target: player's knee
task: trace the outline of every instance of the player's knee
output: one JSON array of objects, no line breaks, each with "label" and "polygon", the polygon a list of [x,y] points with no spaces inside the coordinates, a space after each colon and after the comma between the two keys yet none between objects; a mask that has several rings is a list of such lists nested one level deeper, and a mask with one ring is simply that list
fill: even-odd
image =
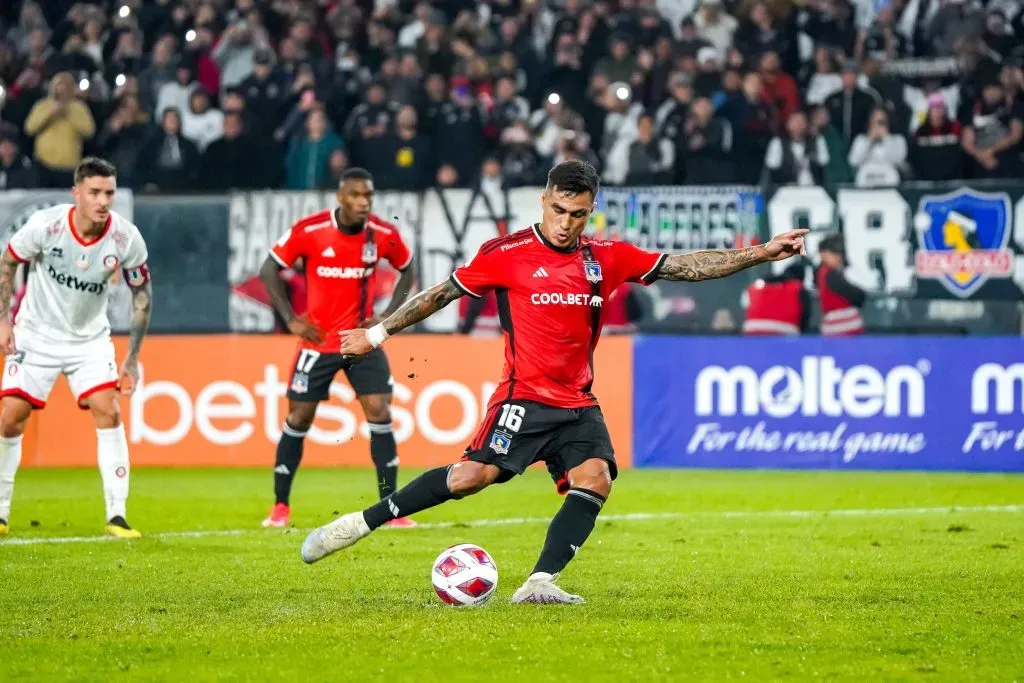
[{"label": "player's knee", "polygon": [[610,496],[612,485],[611,472],[607,461],[595,458],[587,461],[570,471],[569,475],[570,485],[574,488],[586,489],[602,496],[606,499]]},{"label": "player's knee", "polygon": [[360,398],[365,417],[368,422],[379,424],[389,424],[391,421],[390,396],[382,396],[364,397]]},{"label": "player's knee", "polygon": [[89,407],[95,422],[96,427],[102,429],[107,429],[116,427],[121,424],[121,416],[118,404],[115,400],[101,402],[92,402]]},{"label": "player's knee", "polygon": [[292,406],[287,418],[288,423],[297,430],[302,431],[308,431],[312,424],[316,413],[316,404],[303,404]]},{"label": "player's knee", "polygon": [[23,409],[12,405],[8,402],[4,400],[0,413],[0,435],[4,438],[12,438],[20,436],[23,434],[29,418],[31,414],[31,408]]},{"label": "player's knee", "polygon": [[499,472],[497,467],[481,463],[467,461],[454,464],[449,473],[448,484],[450,492],[456,497],[463,497],[477,493],[485,488],[495,481]]}]

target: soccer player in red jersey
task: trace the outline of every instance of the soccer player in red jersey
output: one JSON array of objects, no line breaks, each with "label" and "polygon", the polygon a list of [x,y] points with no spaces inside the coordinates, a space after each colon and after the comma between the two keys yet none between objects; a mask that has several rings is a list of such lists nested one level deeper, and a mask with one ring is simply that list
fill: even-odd
[{"label": "soccer player in red jersey", "polygon": [[[369,427],[371,457],[376,468],[380,498],[385,498],[396,489],[398,459],[396,444],[392,431],[390,409],[393,381],[384,351],[376,348],[362,358],[341,356],[339,331],[378,323],[373,317],[373,280],[376,264],[384,258],[401,273],[383,318],[391,315],[407,298],[413,280],[412,255],[396,228],[371,213],[374,191],[372,176],[364,169],[352,168],[343,173],[337,195],[339,206],[301,219],[273,246],[260,272],[274,305],[292,332],[300,338],[288,391],[289,410],[277,448],[274,472],[276,502],[262,526],[281,527],[288,525],[290,515],[289,498],[294,477],[301,461],[304,439],[312,423],[319,402],[328,399],[330,387],[338,371],[344,371],[360,403]],[[308,316],[295,316],[280,270],[292,267],[300,257],[304,261],[307,284]],[[389,521],[392,526],[413,526],[411,520],[397,517]]]},{"label": "soccer player in red jersey", "polygon": [[565,502],[549,526],[546,541],[530,578],[512,595],[514,603],[582,603],[583,598],[568,593],[555,584],[558,575],[589,537],[617,473],[612,444],[600,409],[593,393],[593,352],[600,336],[603,304],[618,286],[628,281],[648,285],[659,279],[693,281],[724,277],[751,266],[803,253],[803,229],[778,235],[767,244],[732,250],[713,250],[674,255],[650,253],[624,242],[592,240],[582,236],[593,208],[600,181],[593,166],[569,160],[551,169],[542,199],[542,223],[484,244],[475,257],[446,280],[414,297],[383,322],[371,328],[342,331],[341,351],[346,357],[374,353],[389,336],[425,318],[464,295],[479,297],[492,289],[497,296],[506,345],[504,371],[483,422],[460,462],[428,471],[387,498],[361,512],[349,513],[309,534],[302,547],[302,559],[310,564],[363,538],[390,520],[479,492],[491,484],[506,482],[535,462],[544,461],[555,479],[565,478],[570,486]]}]

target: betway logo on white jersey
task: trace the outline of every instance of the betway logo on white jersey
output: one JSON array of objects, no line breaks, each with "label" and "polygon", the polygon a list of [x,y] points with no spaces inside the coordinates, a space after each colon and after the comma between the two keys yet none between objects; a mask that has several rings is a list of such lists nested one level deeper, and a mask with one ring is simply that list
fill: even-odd
[{"label": "betway logo on white jersey", "polygon": [[589,294],[570,293],[560,292],[554,292],[550,293],[535,293],[531,295],[531,303],[535,305],[558,305],[581,306],[591,306],[598,307],[603,304],[603,298],[599,296],[593,297]]},{"label": "betway logo on white jersey", "polygon": [[373,268],[353,267],[340,267],[318,266],[315,273],[320,277],[338,279],[361,279],[365,277],[369,277],[373,272]]},{"label": "betway logo on white jersey", "polygon": [[789,417],[793,415],[866,418],[878,415],[920,417],[925,411],[925,376],[930,369],[929,361],[919,361],[918,366],[900,365],[884,374],[870,365],[854,365],[845,369],[838,367],[832,356],[806,356],[798,368],[781,365],[772,366],[760,373],[751,367],[741,365],[727,369],[720,366],[708,366],[699,373],[695,382],[695,411],[698,416],[764,415],[777,418]]},{"label": "betway logo on white jersey", "polygon": [[1024,363],[1016,363],[1006,366],[995,363],[985,363],[976,369],[972,376],[971,389],[971,409],[973,414],[988,414],[991,407],[990,397],[994,396],[994,410],[996,414],[1007,415],[1024,412]]}]

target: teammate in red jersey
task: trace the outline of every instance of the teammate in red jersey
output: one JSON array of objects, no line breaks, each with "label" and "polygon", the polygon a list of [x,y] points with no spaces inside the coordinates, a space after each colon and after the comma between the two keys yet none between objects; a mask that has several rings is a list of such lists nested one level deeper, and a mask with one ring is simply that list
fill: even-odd
[{"label": "teammate in red jersey", "polygon": [[542,223],[484,244],[472,261],[457,269],[449,279],[417,295],[380,324],[371,328],[343,331],[341,350],[347,357],[374,353],[389,336],[431,315],[465,294],[476,298],[491,290],[496,292],[506,344],[503,378],[491,399],[484,422],[459,463],[428,471],[389,497],[363,511],[346,514],[309,534],[302,547],[302,558],[309,564],[354,543],[390,520],[479,492],[491,484],[507,481],[536,461],[544,461],[555,479],[567,478],[570,488],[564,504],[553,520],[533,573],[511,598],[514,603],[580,603],[584,600],[561,589],[554,581],[590,535],[617,473],[611,439],[591,387],[593,380],[593,352],[600,336],[603,303],[624,281],[649,285],[657,279],[693,281],[724,277],[751,266],[803,253],[803,229],[779,235],[767,244],[734,250],[714,250],[672,255],[649,253],[627,243],[583,238],[598,189],[598,176],[592,165],[570,160],[551,169],[542,199]]},{"label": "teammate in red jersey", "polygon": [[[344,371],[358,398],[369,427],[371,456],[377,471],[379,493],[382,500],[396,489],[398,454],[391,424],[390,407],[393,381],[383,349],[375,349],[361,358],[341,356],[339,331],[373,324],[374,267],[384,258],[401,273],[384,316],[389,316],[406,300],[413,280],[412,255],[396,228],[371,213],[374,191],[371,174],[355,167],[343,173],[337,195],[339,207],[314,214],[297,222],[272,248],[260,272],[275,307],[293,333],[300,337],[288,393],[289,410],[277,448],[274,472],[276,503],[262,525],[266,527],[286,527],[290,516],[289,498],[293,481],[302,457],[303,443],[320,401],[328,399],[330,387],[338,371]],[[280,270],[292,267],[298,259],[304,260],[307,283],[308,316],[295,316]],[[389,520],[392,526],[412,526],[411,520],[400,518]]]}]

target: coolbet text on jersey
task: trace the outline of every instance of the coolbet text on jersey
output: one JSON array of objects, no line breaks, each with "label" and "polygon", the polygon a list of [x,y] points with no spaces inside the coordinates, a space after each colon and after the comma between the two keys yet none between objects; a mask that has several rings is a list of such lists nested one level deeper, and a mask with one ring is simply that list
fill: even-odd
[{"label": "coolbet text on jersey", "polygon": [[356,328],[373,314],[373,277],[379,260],[385,259],[398,270],[404,270],[412,261],[412,254],[395,226],[372,214],[367,219],[364,229],[352,235],[339,228],[335,210],[324,210],[298,221],[270,250],[271,255],[282,267],[291,268],[300,257],[304,260],[308,291],[309,321],[324,330],[324,342],[319,345],[304,341],[299,345],[325,353],[337,353],[340,349],[339,331]]},{"label": "coolbet text on jersey", "polygon": [[563,250],[546,241],[536,225],[484,244],[474,258],[451,275],[452,282],[469,296],[480,298],[486,291],[495,290],[505,342],[505,363],[501,382],[489,402],[491,408],[514,399],[528,400],[559,408],[575,408],[596,405],[597,400],[589,390],[594,378],[591,354],[598,341],[605,303],[615,289],[627,281],[651,285],[666,255],[647,252],[629,243],[581,238],[575,247]]}]

